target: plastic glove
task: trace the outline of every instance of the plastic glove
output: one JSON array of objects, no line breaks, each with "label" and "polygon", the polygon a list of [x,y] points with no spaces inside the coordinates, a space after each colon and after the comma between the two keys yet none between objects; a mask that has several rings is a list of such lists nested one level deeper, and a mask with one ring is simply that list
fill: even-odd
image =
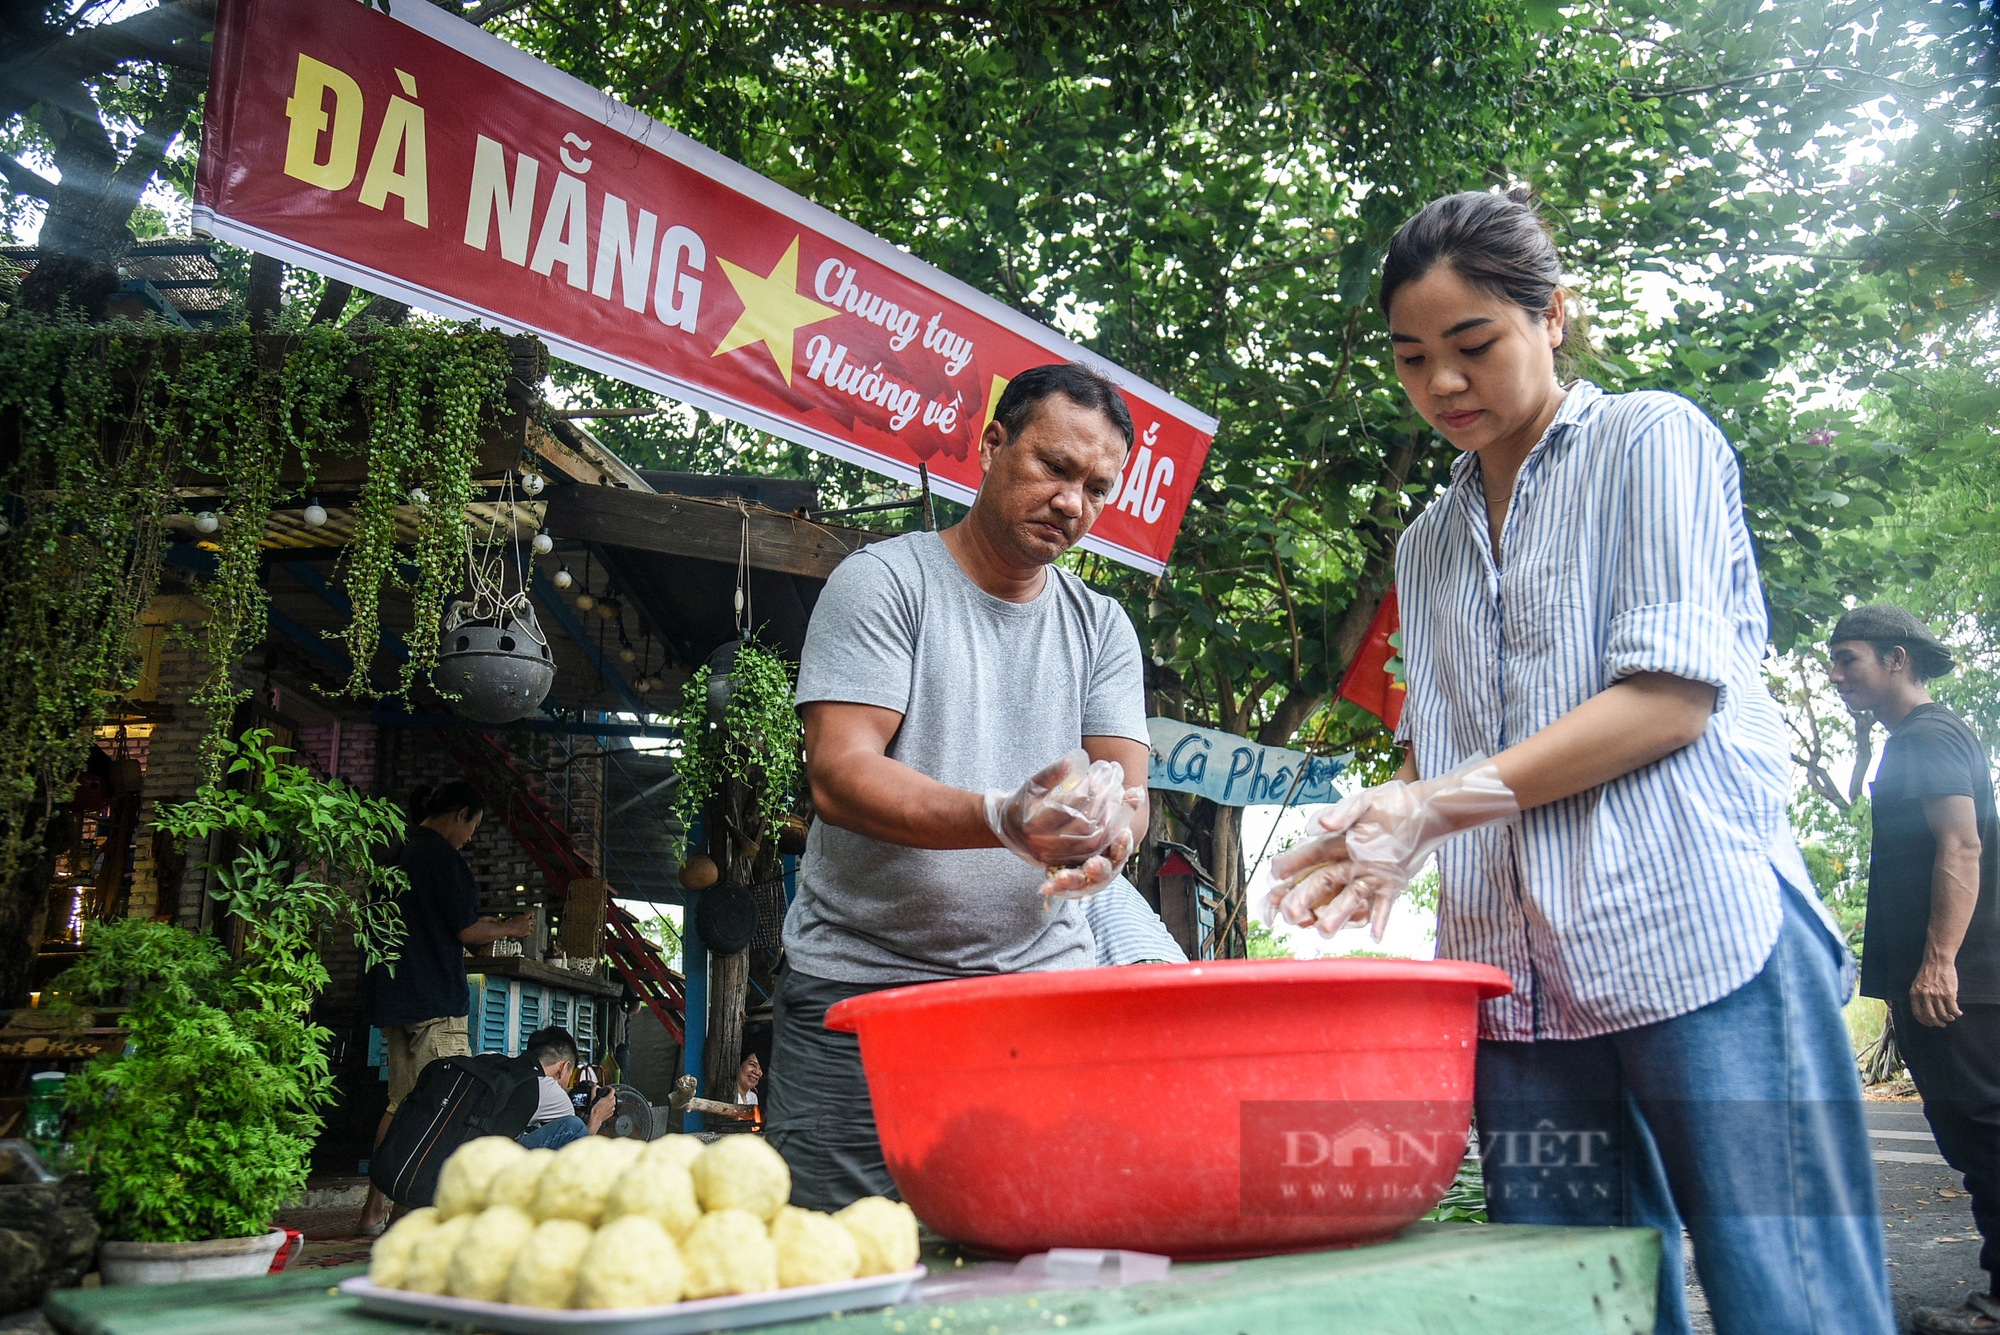
[{"label": "plastic glove", "polygon": [[1355,794],[1316,816],[1323,833],[1288,850],[1272,861],[1273,884],[1264,897],[1266,924],[1276,915],[1297,926],[1311,925],[1327,937],[1353,922],[1366,921],[1375,940],[1382,940],[1393,904],[1441,842],[1455,834],[1511,818],[1520,811],[1518,800],[1490,759],[1478,756],[1444,775],[1411,783],[1395,781]]},{"label": "plastic glove", "polygon": [[1107,852],[1121,828],[1129,830],[1131,813],[1124,804],[1124,767],[1108,760],[1092,763],[1086,751],[1079,747],[1033,776],[1011,793],[994,789],[985,794],[985,819],[1002,845],[1030,863],[1047,868],[1080,868],[1089,860]]},{"label": "plastic glove", "polygon": [[1077,867],[1052,867],[1038,892],[1048,899],[1083,899],[1108,887],[1116,878],[1131,855],[1139,813],[1145,809],[1148,799],[1145,788],[1128,788],[1123,791],[1121,805],[1111,813],[1112,839],[1104,852],[1089,858]]}]

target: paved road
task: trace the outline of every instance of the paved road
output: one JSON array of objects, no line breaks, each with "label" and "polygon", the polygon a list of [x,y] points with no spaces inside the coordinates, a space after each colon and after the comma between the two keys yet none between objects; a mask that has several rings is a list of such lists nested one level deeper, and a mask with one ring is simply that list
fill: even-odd
[{"label": "paved road", "polygon": [[[1971,1287],[1986,1285],[1986,1277],[1977,1264],[1980,1243],[1959,1176],[1948,1168],[1939,1154],[1916,1099],[1870,1101],[1868,1111],[1884,1216],[1890,1280],[1900,1331],[1909,1332],[1912,1310],[1924,1306],[1956,1306]],[[1696,1330],[1702,1335],[1713,1331],[1699,1286],[1691,1284],[1689,1297]]]}]

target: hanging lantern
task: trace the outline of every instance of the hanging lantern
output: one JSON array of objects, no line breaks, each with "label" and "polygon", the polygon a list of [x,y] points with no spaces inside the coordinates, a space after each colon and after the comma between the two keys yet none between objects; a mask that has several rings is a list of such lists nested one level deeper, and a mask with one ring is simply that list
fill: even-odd
[{"label": "hanging lantern", "polygon": [[547,533],[537,533],[533,539],[531,545],[534,552],[539,555],[547,555],[553,551],[554,541]]},{"label": "hanging lantern", "polygon": [[328,513],[315,499],[303,510],[303,519],[307,526],[313,528],[319,528],[325,526],[328,521]]},{"label": "hanging lantern", "polygon": [[579,595],[575,601],[576,608],[581,611],[589,611],[596,606],[596,599],[590,594],[586,592]]},{"label": "hanging lantern", "polygon": [[551,581],[557,590],[565,590],[571,587],[574,582],[574,578],[566,566],[561,568],[551,577]]},{"label": "hanging lantern", "polygon": [[518,720],[537,709],[550,691],[555,671],[552,655],[531,608],[525,604],[481,621],[459,619],[469,604],[456,602],[447,618],[436,670],[437,683],[460,697],[451,703],[455,713],[479,722],[499,724]]},{"label": "hanging lantern", "polygon": [[538,496],[544,490],[546,483],[544,478],[540,474],[533,472],[525,472],[521,474],[520,483],[522,491],[530,497]]}]

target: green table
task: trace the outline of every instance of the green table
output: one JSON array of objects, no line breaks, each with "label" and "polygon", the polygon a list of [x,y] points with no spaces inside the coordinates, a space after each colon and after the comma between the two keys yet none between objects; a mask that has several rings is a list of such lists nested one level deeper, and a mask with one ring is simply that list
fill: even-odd
[{"label": "green table", "polygon": [[[1226,1263],[1177,1265],[1170,1281],[1119,1288],[1059,1289],[959,1299],[951,1295],[764,1330],[796,1335],[1013,1335],[1084,1330],[1111,1335],[1302,1335],[1333,1331],[1345,1335],[1619,1335],[1652,1331],[1660,1242],[1654,1230],[1418,1224],[1396,1240],[1375,1246]],[[174,1286],[62,1291],[49,1297],[44,1314],[62,1335],[393,1335],[417,1328],[364,1315],[332,1287],[360,1266],[242,1280],[194,1282]],[[950,1257],[926,1259],[939,1279],[955,1270]]]}]

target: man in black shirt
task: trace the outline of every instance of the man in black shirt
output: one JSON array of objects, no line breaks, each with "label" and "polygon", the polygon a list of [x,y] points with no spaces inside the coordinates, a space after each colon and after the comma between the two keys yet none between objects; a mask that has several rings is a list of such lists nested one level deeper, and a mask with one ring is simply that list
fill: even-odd
[{"label": "man in black shirt", "polygon": [[[469,993],[464,964],[464,951],[506,937],[525,938],[536,929],[532,912],[507,921],[479,916],[478,887],[461,851],[482,824],[486,802],[474,786],[461,778],[412,795],[412,813],[419,818],[396,861],[408,879],[408,889],[397,898],[407,934],[393,971],[379,965],[368,978],[370,1021],[383,1032],[388,1058],[389,1104],[379,1123],[376,1142],[379,1146],[401,1101],[413,1090],[422,1068],[438,1058],[469,1054],[467,1026]],[[359,1224],[363,1233],[379,1233],[386,1222],[391,1202],[372,1186]]]},{"label": "man in black shirt", "polygon": [[1967,725],[1931,698],[1926,683],[1954,667],[1949,651],[1920,621],[1900,607],[1880,605],[1854,609],[1841,618],[1828,641],[1832,685],[1856,715],[1873,714],[1890,732],[1872,788],[1873,838],[1860,991],[1887,1001],[1898,1041],[1943,1157],[1964,1176],[1983,1246],[1979,1263],[1989,1274],[1989,1293],[1972,1295],[1962,1309],[1919,1309],[1914,1328],[1923,1335],[2000,1331],[2000,1071],[2000,830],[1986,749]]}]

